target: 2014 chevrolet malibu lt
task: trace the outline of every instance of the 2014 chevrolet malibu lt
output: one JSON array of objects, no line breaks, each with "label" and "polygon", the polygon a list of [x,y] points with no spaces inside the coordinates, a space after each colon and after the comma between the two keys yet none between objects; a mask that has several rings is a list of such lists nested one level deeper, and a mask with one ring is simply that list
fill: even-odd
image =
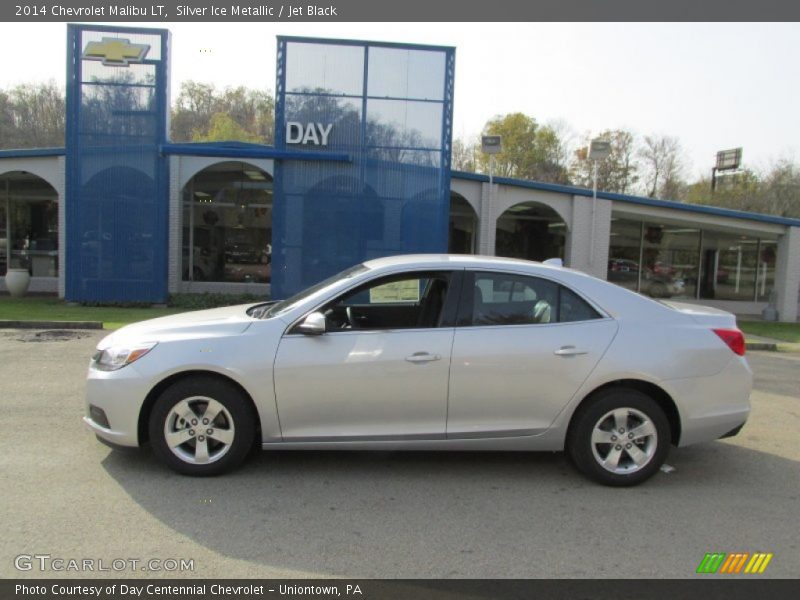
[{"label": "2014 chevrolet malibu lt", "polygon": [[737,434],[748,417],[752,374],[744,357],[744,341],[732,314],[710,308],[655,301],[574,270],[519,260],[469,256],[415,255],[378,259],[360,264],[282,301],[201,311],[156,319],[124,327],[100,341],[88,371],[86,426],[109,445],[136,447],[149,442],[158,458],[178,472],[193,475],[215,475],[238,466],[255,443],[266,449],[353,449],[567,451],[579,471],[607,485],[633,485],[651,477],[665,461],[670,445],[684,446]]}]

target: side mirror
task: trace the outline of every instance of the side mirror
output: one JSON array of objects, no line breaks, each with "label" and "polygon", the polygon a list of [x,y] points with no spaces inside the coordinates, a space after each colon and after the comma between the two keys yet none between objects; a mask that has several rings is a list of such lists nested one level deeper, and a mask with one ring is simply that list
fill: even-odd
[{"label": "side mirror", "polygon": [[306,335],[323,335],[326,331],[326,316],[319,312],[311,313],[297,326],[296,331]]}]

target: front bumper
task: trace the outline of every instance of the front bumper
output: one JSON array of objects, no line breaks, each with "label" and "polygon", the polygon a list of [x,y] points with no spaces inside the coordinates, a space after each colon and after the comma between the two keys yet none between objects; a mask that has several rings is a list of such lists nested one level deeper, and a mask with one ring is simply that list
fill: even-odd
[{"label": "front bumper", "polygon": [[[85,426],[99,438],[113,446],[126,447],[140,447],[138,431],[139,416],[147,392],[141,376],[131,365],[120,370],[113,372],[106,372],[90,369],[87,380],[86,397],[86,414],[83,418]],[[104,413],[108,424],[100,423],[92,418],[91,406],[97,407]]]}]

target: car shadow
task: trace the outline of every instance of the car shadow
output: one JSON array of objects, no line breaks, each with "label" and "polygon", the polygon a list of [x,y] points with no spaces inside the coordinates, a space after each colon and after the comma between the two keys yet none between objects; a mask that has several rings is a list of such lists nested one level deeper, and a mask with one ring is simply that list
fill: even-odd
[{"label": "car shadow", "polygon": [[[622,489],[599,486],[578,475],[563,453],[373,452],[272,451],[254,454],[241,469],[220,478],[194,478],[177,475],[160,465],[148,450],[138,454],[111,453],[101,462],[107,473],[144,509],[175,531],[220,554],[269,567],[336,576],[387,577],[521,577],[595,576],[608,540],[629,539],[628,554],[609,561],[609,576],[652,576],[654,549],[667,538],[701,548],[720,539],[720,531],[764,504],[765,494],[798,494],[791,482],[800,480],[800,463],[725,441],[672,450],[668,463],[677,469],[671,473],[661,472],[639,487]],[[684,557],[680,543],[657,550],[693,571],[698,559],[696,550]],[[730,506],[732,496],[743,514],[721,514],[717,506]],[[779,534],[781,525],[764,522],[764,535]],[[612,572],[617,560],[625,562],[624,571]],[[565,565],[563,555],[572,555]]]}]

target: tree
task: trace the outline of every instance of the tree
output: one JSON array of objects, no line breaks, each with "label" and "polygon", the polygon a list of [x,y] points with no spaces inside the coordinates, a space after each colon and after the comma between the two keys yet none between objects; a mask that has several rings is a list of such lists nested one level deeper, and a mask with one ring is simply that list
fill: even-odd
[{"label": "tree", "polygon": [[[501,135],[503,151],[494,156],[494,173],[499,176],[511,177],[556,183],[568,183],[568,171],[561,155],[562,145],[557,132],[552,127],[539,125],[535,119],[521,113],[513,113],[502,116],[498,116],[488,122],[484,128],[484,135]],[[489,156],[478,152],[478,166],[481,171],[488,172]]]},{"label": "tree", "polygon": [[783,158],[776,161],[761,173],[749,168],[745,168],[735,173],[717,176],[716,190],[712,193],[710,179],[706,177],[687,187],[687,202],[717,206],[739,210],[797,218],[800,218],[800,167],[790,159]]},{"label": "tree", "polygon": [[64,92],[52,81],[43,83],[21,84],[7,91],[0,91],[0,147],[8,149],[20,148],[62,147],[65,140],[65,118],[66,110]]},{"label": "tree", "polygon": [[213,84],[191,81],[186,81],[181,84],[180,92],[173,108],[171,119],[171,140],[177,142],[190,141],[209,137],[211,133],[212,121],[216,114],[227,114],[245,133],[246,140],[242,138],[232,138],[241,141],[255,141],[266,144],[273,144],[274,120],[274,99],[268,92],[240,86],[219,91]]},{"label": "tree", "polygon": [[650,135],[644,137],[644,143],[638,153],[642,161],[643,178],[646,191],[645,192],[649,197],[676,200],[681,196],[685,185],[683,178],[684,162],[680,145],[677,138],[664,135]]},{"label": "tree", "polygon": [[763,203],[766,212],[787,217],[800,218],[800,167],[789,159],[783,158],[777,161],[766,176],[762,185]]},{"label": "tree", "polygon": [[453,141],[451,153],[451,166],[454,171],[475,172],[477,167],[477,154],[479,151],[477,142],[470,143],[462,139],[458,138]]},{"label": "tree", "polygon": [[257,135],[246,130],[235,120],[228,113],[216,113],[211,119],[208,129],[205,133],[201,130],[197,130],[192,137],[192,141],[202,142],[221,141],[237,141],[258,143],[261,138]]},{"label": "tree", "polygon": [[[597,137],[609,141],[611,146],[611,152],[608,158],[597,162],[597,186],[599,190],[620,193],[631,193],[638,180],[638,166],[635,159],[635,139],[632,133],[622,130],[605,130]],[[571,174],[575,184],[587,187],[593,187],[593,161],[588,159],[588,149],[590,138],[587,134],[584,146],[574,152],[575,157],[571,166]]]}]

